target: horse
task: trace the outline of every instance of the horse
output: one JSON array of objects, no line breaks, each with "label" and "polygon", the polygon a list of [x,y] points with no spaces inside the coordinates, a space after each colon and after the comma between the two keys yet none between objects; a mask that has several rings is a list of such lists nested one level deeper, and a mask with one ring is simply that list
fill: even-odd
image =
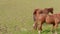
[{"label": "horse", "polygon": [[40,34],[40,33],[42,30],[42,25],[45,21],[46,17],[49,13],[49,11],[52,15],[53,13],[53,8],[46,8],[44,9],[35,9],[34,13],[33,11],[33,15],[34,21],[33,28],[37,30],[38,28],[38,33]]},{"label": "horse", "polygon": [[[49,11],[52,15],[53,13],[53,8],[45,8],[44,10],[36,9],[34,10],[33,15],[34,23],[36,23],[35,25],[37,25],[37,23],[34,21],[36,21],[36,17],[43,13],[45,14],[49,14]],[[37,29],[35,26],[34,29]]]},{"label": "horse", "polygon": [[39,18],[35,20],[37,21],[36,25],[37,23],[38,33],[40,34],[42,30],[42,27],[43,23],[52,24],[53,26],[51,30],[51,32],[57,34],[57,31],[58,25],[60,22],[60,14],[51,14],[53,15],[45,14],[41,14],[37,17]]},{"label": "horse", "polygon": [[55,34],[57,34],[57,29],[58,25],[60,22],[60,14],[54,14],[50,15],[47,15],[46,19],[46,23],[51,24],[53,24],[52,33],[54,28],[55,31]]}]

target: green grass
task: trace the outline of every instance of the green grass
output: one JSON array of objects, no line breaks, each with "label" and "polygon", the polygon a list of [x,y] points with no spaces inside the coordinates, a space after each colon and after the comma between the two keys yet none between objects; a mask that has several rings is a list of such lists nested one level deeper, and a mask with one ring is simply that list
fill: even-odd
[{"label": "green grass", "polygon": [[[33,21],[32,14],[35,8],[42,8],[53,7],[54,9],[54,13],[58,13],[60,10],[60,3],[59,5],[60,1],[60,0],[0,0],[0,34],[37,34],[39,33],[35,30],[34,30],[32,26],[34,22]],[[47,27],[46,23],[44,26],[43,24],[43,29],[42,34],[51,34],[50,30],[51,26],[49,24]],[[58,29],[58,34],[60,34],[60,26]]]}]

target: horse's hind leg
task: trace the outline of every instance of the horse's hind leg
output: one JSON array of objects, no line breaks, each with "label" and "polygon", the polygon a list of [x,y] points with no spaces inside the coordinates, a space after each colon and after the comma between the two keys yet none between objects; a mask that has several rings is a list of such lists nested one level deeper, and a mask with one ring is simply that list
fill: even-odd
[{"label": "horse's hind leg", "polygon": [[35,21],[33,25],[33,27],[36,31],[37,30],[37,26],[38,26],[37,22]]},{"label": "horse's hind leg", "polygon": [[42,27],[41,25],[38,29],[38,34],[41,34],[42,28]]},{"label": "horse's hind leg", "polygon": [[39,23],[38,26],[38,34],[41,34],[42,28],[42,23]]}]

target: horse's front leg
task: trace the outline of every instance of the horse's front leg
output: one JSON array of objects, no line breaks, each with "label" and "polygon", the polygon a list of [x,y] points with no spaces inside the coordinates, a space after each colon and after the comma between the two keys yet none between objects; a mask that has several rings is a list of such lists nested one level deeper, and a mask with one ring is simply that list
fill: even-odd
[{"label": "horse's front leg", "polygon": [[54,32],[54,28],[55,24],[53,24],[53,26],[51,28],[51,34],[55,33]]},{"label": "horse's front leg", "polygon": [[57,30],[58,24],[55,24],[55,33],[53,34],[57,34]]}]

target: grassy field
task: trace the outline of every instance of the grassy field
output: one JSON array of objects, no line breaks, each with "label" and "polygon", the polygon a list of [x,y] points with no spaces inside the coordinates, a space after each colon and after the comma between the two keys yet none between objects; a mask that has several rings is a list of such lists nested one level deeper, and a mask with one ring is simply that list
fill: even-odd
[{"label": "grassy field", "polygon": [[[53,7],[54,9],[54,13],[59,13],[60,9],[60,3],[59,5],[60,1],[60,0],[0,0],[0,34],[38,34],[36,30],[34,30],[32,26],[34,22],[33,21],[32,14],[35,8],[42,8]],[[48,27],[45,23],[43,26],[43,29],[42,34],[51,34],[50,30],[51,26],[52,25],[48,25]],[[60,34],[60,26],[58,29],[58,34]]]}]

